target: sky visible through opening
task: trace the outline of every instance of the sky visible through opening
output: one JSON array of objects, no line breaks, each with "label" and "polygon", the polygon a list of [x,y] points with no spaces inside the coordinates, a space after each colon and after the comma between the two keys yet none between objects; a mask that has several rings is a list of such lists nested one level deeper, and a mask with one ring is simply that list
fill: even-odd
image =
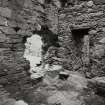
[{"label": "sky visible through opening", "polygon": [[42,41],[40,36],[36,34],[31,37],[27,38],[27,42],[25,44],[26,48],[24,53],[24,57],[28,60],[30,61],[30,71],[29,71],[33,76],[33,73],[35,77],[35,72],[38,76],[39,75],[41,71],[41,67],[37,67],[36,64],[40,64],[40,62],[42,59],[41,55],[42,47]]}]

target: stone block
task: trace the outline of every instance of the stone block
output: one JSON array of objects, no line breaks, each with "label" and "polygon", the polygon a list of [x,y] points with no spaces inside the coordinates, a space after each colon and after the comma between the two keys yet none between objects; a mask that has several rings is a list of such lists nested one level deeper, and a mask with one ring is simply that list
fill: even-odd
[{"label": "stone block", "polygon": [[88,83],[94,90],[95,88],[95,92],[96,91],[98,95],[104,96],[105,90],[105,77],[95,77],[91,79],[88,79]]},{"label": "stone block", "polygon": [[39,3],[44,4],[45,1],[43,0],[39,0]]},{"label": "stone block", "polygon": [[0,15],[4,17],[11,18],[12,10],[10,10],[10,9],[6,7],[7,8],[0,7]]},{"label": "stone block", "polygon": [[[1,96],[0,99],[0,105],[14,105],[15,103],[15,99],[11,98],[8,98],[8,97],[4,95],[5,96]],[[5,91],[4,94],[6,94]]]},{"label": "stone block", "polygon": [[17,25],[16,21],[10,20],[9,19],[7,23],[9,27],[16,27]]},{"label": "stone block", "polygon": [[67,79],[69,76],[70,75],[66,72],[61,71],[59,74],[59,78],[63,80],[67,80]]},{"label": "stone block", "polygon": [[90,0],[90,1],[87,2],[87,6],[90,7],[91,7],[95,4],[92,3],[94,2]]},{"label": "stone block", "polygon": [[1,16],[0,17],[0,25],[3,26],[7,26],[7,20]]},{"label": "stone block", "polygon": [[97,34],[97,30],[93,30],[89,31],[89,34],[92,35]]},{"label": "stone block", "polygon": [[40,73],[33,73],[31,76],[32,81],[33,80],[43,78],[44,75]]},{"label": "stone block", "polygon": [[4,85],[8,84],[8,79],[4,78],[0,78],[0,84]]},{"label": "stone block", "polygon": [[12,46],[12,44],[0,43],[0,48],[11,48]]},{"label": "stone block", "polygon": [[25,0],[24,5],[25,8],[32,8],[33,4],[31,0]]},{"label": "stone block", "polygon": [[4,34],[0,34],[0,43],[3,42],[7,41],[6,40],[6,35]]},{"label": "stone block", "polygon": [[105,51],[105,47],[102,45],[96,45],[93,52],[93,56],[95,56],[99,58],[102,58],[100,57],[104,56]]},{"label": "stone block", "polygon": [[96,77],[92,79],[92,82],[95,83],[100,86],[104,88],[105,88],[105,77]]},{"label": "stone block", "polygon": [[28,30],[20,30],[16,33],[19,35],[26,36],[32,36],[33,35],[32,32],[31,32]]},{"label": "stone block", "polygon": [[105,44],[105,38],[103,38],[98,42]]},{"label": "stone block", "polygon": [[14,29],[9,27],[4,27],[0,26],[0,29],[2,33],[9,35],[15,35],[16,33]]},{"label": "stone block", "polygon": [[93,0],[94,4],[99,5],[104,5],[105,4],[105,0]]},{"label": "stone block", "polygon": [[6,99],[5,100],[2,105],[14,105],[15,103],[15,99],[8,99],[10,98]]}]

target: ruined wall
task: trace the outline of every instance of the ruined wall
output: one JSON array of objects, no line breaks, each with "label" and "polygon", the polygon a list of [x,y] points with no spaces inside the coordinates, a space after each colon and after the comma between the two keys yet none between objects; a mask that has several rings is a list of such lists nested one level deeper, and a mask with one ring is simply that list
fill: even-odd
[{"label": "ruined wall", "polygon": [[[50,47],[53,46],[58,47],[59,45],[57,41],[58,41],[57,33],[58,29],[57,30],[58,22],[58,17],[57,13],[58,13],[57,7],[51,4],[45,5],[44,4],[43,0],[20,0],[22,1],[16,0],[0,0],[0,59],[0,85],[0,98],[3,100],[0,100],[1,104],[6,102],[1,101],[4,100],[4,101],[8,100],[8,98],[12,97],[16,99],[23,99],[24,97],[26,98],[26,93],[28,92],[29,94],[31,90],[31,93],[34,87],[35,83],[36,82],[31,80],[29,71],[30,67],[29,61],[26,60],[26,58],[24,58],[25,44],[27,40],[27,38],[33,36],[31,35],[37,34],[41,36],[43,42],[42,51],[43,49],[42,56],[42,60]],[[33,100],[31,99],[27,99],[28,100]],[[49,58],[46,60],[45,58],[46,62]]]},{"label": "ruined wall", "polygon": [[[33,35],[33,31],[37,30],[38,28],[38,24],[42,25],[43,23],[44,25],[43,19],[44,18],[40,16],[45,13],[42,7],[37,1],[25,0],[13,0],[9,1],[5,0],[0,0],[0,99],[4,99],[9,97],[9,95],[13,97],[17,98],[22,91],[26,91],[33,87],[32,86],[32,85],[29,73],[28,74],[29,66],[29,62],[23,57],[24,53],[26,39],[32,35]],[[3,101],[0,100],[0,102],[3,102]],[[1,104],[3,103],[0,103]]]},{"label": "ruined wall", "polygon": [[[22,1],[16,0],[11,0],[9,1],[5,0],[1,0],[0,3],[0,99],[6,99],[11,96],[16,98],[15,99],[19,98],[23,98],[22,97],[24,91],[29,91],[33,88],[29,73],[29,62],[23,57],[25,48],[25,45],[26,39],[34,34],[40,34],[44,43],[43,48],[44,52],[44,56],[43,58],[45,59],[46,63],[53,64],[58,64],[63,65],[63,70],[86,71],[87,75],[89,73],[94,76],[96,75],[100,75],[104,74],[104,62],[105,64],[104,53],[105,48],[104,45],[105,41],[104,37],[105,31],[105,23],[104,25],[105,19],[105,5],[101,5],[104,3],[104,0],[97,0],[97,2],[94,0],[93,4],[85,2],[79,5],[71,6],[67,8],[61,8],[60,12],[54,5],[50,4],[46,6],[45,6],[41,3],[37,2],[37,0],[20,0]],[[39,24],[42,28],[39,32]],[[4,102],[2,101],[0,100],[0,102]],[[45,10],[43,9],[46,8]]]},{"label": "ruined wall", "polygon": [[62,53],[61,58],[65,60],[62,60],[64,65],[64,69],[72,70],[77,71],[81,71],[85,72],[88,76],[96,76],[96,75],[100,76],[105,75],[104,69],[105,69],[104,65],[105,61],[105,56],[104,58],[105,51],[105,47],[104,43],[105,39],[105,8],[104,1],[100,1],[100,3],[97,1],[99,0],[95,1],[93,0],[93,2],[85,2],[70,8],[65,8],[59,12],[59,36],[60,44],[62,47]]}]

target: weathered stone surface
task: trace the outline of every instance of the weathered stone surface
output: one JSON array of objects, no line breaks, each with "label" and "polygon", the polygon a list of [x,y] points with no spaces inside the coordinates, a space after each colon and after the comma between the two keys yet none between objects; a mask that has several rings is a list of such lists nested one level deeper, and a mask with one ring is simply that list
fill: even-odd
[{"label": "weathered stone surface", "polygon": [[25,8],[32,8],[33,6],[32,5],[32,1],[28,0],[25,0],[24,5]]},{"label": "weathered stone surface", "polygon": [[28,30],[20,30],[16,33],[19,35],[26,36],[32,36],[32,32],[31,32]]},{"label": "weathered stone surface", "polygon": [[57,71],[55,70],[60,71],[62,68],[62,66],[58,65],[54,65],[50,66],[49,64],[46,64],[44,69],[47,71]]},{"label": "weathered stone surface", "polygon": [[88,83],[93,90],[95,90],[96,94],[98,94],[100,96],[105,97],[105,93],[104,95],[105,89],[105,77],[95,77],[93,78],[88,80]]},{"label": "weathered stone surface", "polygon": [[104,56],[105,52],[105,47],[102,45],[96,45],[94,51],[93,52],[93,56],[96,56],[100,58],[103,56]]},{"label": "weathered stone surface", "polygon": [[2,43],[6,41],[7,38],[5,34],[0,33],[0,44],[2,41]]},{"label": "weathered stone surface", "polygon": [[103,38],[98,42],[105,44],[105,38]]},{"label": "weathered stone surface", "polygon": [[4,89],[2,85],[0,85],[0,105],[14,105],[14,104],[16,100],[12,98],[7,97],[10,95],[5,89]]},{"label": "weathered stone surface", "polygon": [[[29,62],[25,59],[23,55],[24,55],[25,44],[27,37],[31,36],[34,30],[35,32],[36,30],[36,24],[38,24],[38,21],[36,22],[37,15],[38,17],[39,15],[38,19],[40,22],[40,17],[42,14],[40,13],[40,9],[39,7],[37,11],[35,10],[34,9],[35,4],[37,8],[38,5],[35,3],[36,4],[31,3],[31,0],[20,0],[22,1],[14,0],[9,1],[5,0],[1,0],[3,1],[0,1],[0,87],[2,84],[2,88],[0,88],[0,99],[4,98],[5,102],[5,103],[0,104],[1,105],[14,105],[14,103],[12,103],[12,98],[9,102],[8,99],[11,96],[16,98],[17,100],[19,97],[23,97],[23,94],[20,96],[17,95],[21,94],[21,89],[23,93],[23,89],[24,90],[28,91],[32,86],[32,82],[29,73],[29,68],[30,70]],[[42,13],[43,9],[41,6],[41,11]],[[43,20],[41,17],[41,21]],[[39,6],[40,8],[40,3]],[[35,19],[32,18],[34,17]],[[30,20],[31,22],[28,21]],[[38,1],[34,1],[36,2]],[[1,103],[1,99],[0,101]]]},{"label": "weathered stone surface", "polygon": [[42,4],[44,4],[45,1],[44,0],[40,0],[38,1]]},{"label": "weathered stone surface", "polygon": [[94,5],[93,0],[92,2],[91,0],[87,2],[87,6],[90,7],[92,7]]},{"label": "weathered stone surface", "polygon": [[55,94],[48,98],[48,103],[51,104],[59,103],[63,105],[70,105],[68,104],[73,105],[80,105],[83,103],[79,100],[76,100],[76,98],[78,95],[78,93],[74,92],[69,93],[69,94],[66,92],[65,91],[61,92],[57,91],[59,92],[56,92]]},{"label": "weathered stone surface", "polygon": [[0,29],[4,34],[11,35],[15,35],[16,33],[16,32],[13,28],[7,27],[0,27]]},{"label": "weathered stone surface", "polygon": [[39,72],[41,73],[32,73],[30,77],[31,77],[32,80],[36,80],[42,78],[43,78],[44,74],[45,73]]},{"label": "weathered stone surface", "polygon": [[96,77],[92,79],[92,82],[96,85],[104,88],[105,86],[105,77]]},{"label": "weathered stone surface", "polygon": [[12,12],[9,8],[5,7],[7,8],[0,7],[0,12],[1,16],[9,18],[11,18]]},{"label": "weathered stone surface", "polygon": [[[104,60],[104,45],[97,45],[100,39],[104,37],[105,16],[104,15],[105,10],[105,6],[93,5],[92,1],[87,7],[84,2],[83,5],[77,5],[72,7],[60,9],[59,12],[57,7],[51,4],[43,5],[43,1],[39,1],[40,3],[36,0],[31,1],[29,0],[13,0],[9,1],[5,0],[1,0],[4,2],[0,4],[0,85],[2,85],[2,88],[0,88],[0,97],[4,96],[8,97],[11,96],[19,99],[25,97],[28,101],[27,95],[23,95],[25,91],[31,92],[30,89],[32,89],[35,83],[31,84],[32,82],[29,72],[30,66],[29,68],[29,63],[23,56],[24,52],[26,39],[35,33],[39,33],[42,37],[42,38],[45,43],[44,47],[47,45],[48,54],[45,60],[45,62],[55,65],[62,65],[62,70],[72,70],[85,71],[84,67],[85,69],[91,73],[91,69],[98,71],[97,75],[103,74],[105,61]],[[53,100],[57,101],[67,105],[71,102],[71,105],[78,105],[85,101],[78,100],[86,96],[79,97],[79,94],[81,94],[81,90],[87,89],[87,80],[79,75],[75,74],[75,73],[68,78],[68,81],[63,81],[59,80],[57,83],[55,82],[58,77],[54,75],[59,74],[59,70],[54,70],[60,68],[58,67],[55,68],[52,66],[50,75],[52,75],[52,78],[47,77],[46,84],[49,83],[47,89],[41,90],[39,87],[39,91],[32,98],[30,104],[34,104],[39,105],[40,101],[44,100],[44,104],[46,105],[45,100],[45,96],[52,95],[48,100],[50,104]],[[94,30],[89,36],[90,40],[89,46],[93,52],[89,55],[94,59],[95,55],[98,56],[96,61],[94,60],[93,59],[92,64],[88,65],[82,65],[85,63],[80,59],[83,55],[80,48],[84,48],[84,44],[83,38],[89,33],[84,31],[89,31],[87,29]],[[99,99],[94,96],[95,95],[91,95],[87,97],[89,98],[91,96],[91,101],[89,105],[93,102],[93,105],[97,105],[96,99]],[[49,30],[41,32],[42,26],[40,25],[48,26]],[[73,36],[71,32],[73,30],[80,30],[80,32]],[[94,4],[98,4],[100,2],[105,2],[102,0],[93,1]],[[52,91],[55,87],[57,92],[58,93],[52,94],[56,90]],[[57,43],[60,43],[60,48],[59,48]],[[51,46],[53,47],[52,50],[49,50]],[[37,24],[40,24],[39,29],[38,28]],[[52,87],[52,83],[54,83],[54,88]],[[89,54],[85,50],[84,53]],[[36,74],[32,77],[36,78]],[[64,101],[61,100],[63,96]],[[53,39],[52,35],[55,35]],[[54,46],[52,45],[56,45],[56,49]],[[92,99],[95,99],[94,103]],[[80,38],[79,41],[76,39]],[[53,73],[55,78],[53,78]],[[36,98],[33,103],[34,98]],[[50,90],[48,87],[51,87]],[[47,91],[48,88],[50,91]],[[57,37],[55,40],[55,36]],[[101,102],[99,101],[99,103],[103,103]],[[84,33],[86,34],[79,34]],[[43,9],[46,8],[46,10]],[[90,69],[87,68],[90,67]],[[87,94],[87,92],[84,93]],[[48,40],[47,38],[48,35]],[[21,97],[20,95],[21,92]],[[105,104],[100,105],[105,105]],[[56,87],[55,84],[56,83]]]},{"label": "weathered stone surface", "polygon": [[93,30],[89,31],[90,36],[91,35],[93,35],[97,34],[97,30]]},{"label": "weathered stone surface", "polygon": [[7,24],[7,20],[4,18],[0,16],[0,25],[5,26],[9,25]]},{"label": "weathered stone surface", "polygon": [[[63,79],[63,81],[59,79],[58,78],[56,74],[55,78],[47,77],[45,77],[49,79],[47,81],[46,89],[44,88],[38,89],[38,91],[42,93],[43,91],[44,95],[47,95],[48,96],[46,101],[50,104],[56,104],[58,103],[64,105],[70,105],[68,104],[75,105],[80,105],[84,103],[84,104],[89,105],[92,103],[94,105],[99,105],[100,102],[103,105],[105,104],[104,99],[94,94],[94,92],[90,90],[89,92],[87,85],[88,85],[88,84],[87,80],[80,74],[76,72],[73,72],[68,75],[70,75],[68,79],[64,81]],[[45,90],[47,89],[47,91]]]},{"label": "weathered stone surface", "polygon": [[105,1],[103,0],[93,0],[93,2],[97,5],[104,5],[105,3]]},{"label": "weathered stone surface", "polygon": [[69,76],[70,75],[66,72],[62,72],[62,70],[59,74],[59,78],[63,80],[67,80]]},{"label": "weathered stone surface", "polygon": [[15,100],[13,99],[6,99],[5,97],[4,101],[5,99],[4,103],[2,100],[2,103],[0,102],[1,105],[14,105],[15,104]]},{"label": "weathered stone surface", "polygon": [[[95,5],[94,0],[93,2],[93,6],[91,7],[86,6],[86,1],[83,6],[79,8],[78,9],[74,7],[72,8],[65,8],[59,12],[59,40],[60,46],[65,50],[60,53],[61,54],[62,52],[62,56],[58,56],[61,58],[66,58],[66,60],[62,60],[64,69],[83,71],[84,72],[89,70],[90,74],[92,74],[94,77],[94,74],[99,75],[105,75],[104,72],[104,70],[102,68],[104,68],[104,64],[101,62],[104,62],[104,53],[105,48],[104,44],[101,43],[101,39],[105,38],[104,37],[105,32],[104,29],[104,9],[104,5]],[[88,45],[85,43],[87,42],[83,39],[87,36],[88,36]],[[86,65],[85,60],[89,61],[88,62]],[[91,66],[87,64],[91,63]],[[91,69],[87,68],[90,67]],[[84,6],[88,7],[86,8]],[[63,16],[61,15],[64,14]],[[86,44],[87,46],[86,48]],[[87,59],[86,57],[87,55]],[[81,58],[82,56],[82,60]],[[87,41],[87,38],[86,39]],[[101,66],[101,69],[100,67]]]}]

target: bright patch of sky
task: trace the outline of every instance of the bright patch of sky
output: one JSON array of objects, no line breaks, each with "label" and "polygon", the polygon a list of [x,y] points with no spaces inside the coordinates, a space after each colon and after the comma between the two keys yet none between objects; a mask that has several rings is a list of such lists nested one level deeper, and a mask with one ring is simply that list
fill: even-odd
[{"label": "bright patch of sky", "polygon": [[42,56],[41,58],[42,45],[42,41],[40,36],[36,34],[31,37],[27,38],[27,42],[25,44],[26,48],[24,53],[24,57],[28,60],[30,61],[30,65],[31,69],[30,67],[30,73],[32,73],[34,71],[38,72],[36,71],[40,69],[37,67],[36,68],[36,64],[39,64],[42,59],[41,60]]}]

